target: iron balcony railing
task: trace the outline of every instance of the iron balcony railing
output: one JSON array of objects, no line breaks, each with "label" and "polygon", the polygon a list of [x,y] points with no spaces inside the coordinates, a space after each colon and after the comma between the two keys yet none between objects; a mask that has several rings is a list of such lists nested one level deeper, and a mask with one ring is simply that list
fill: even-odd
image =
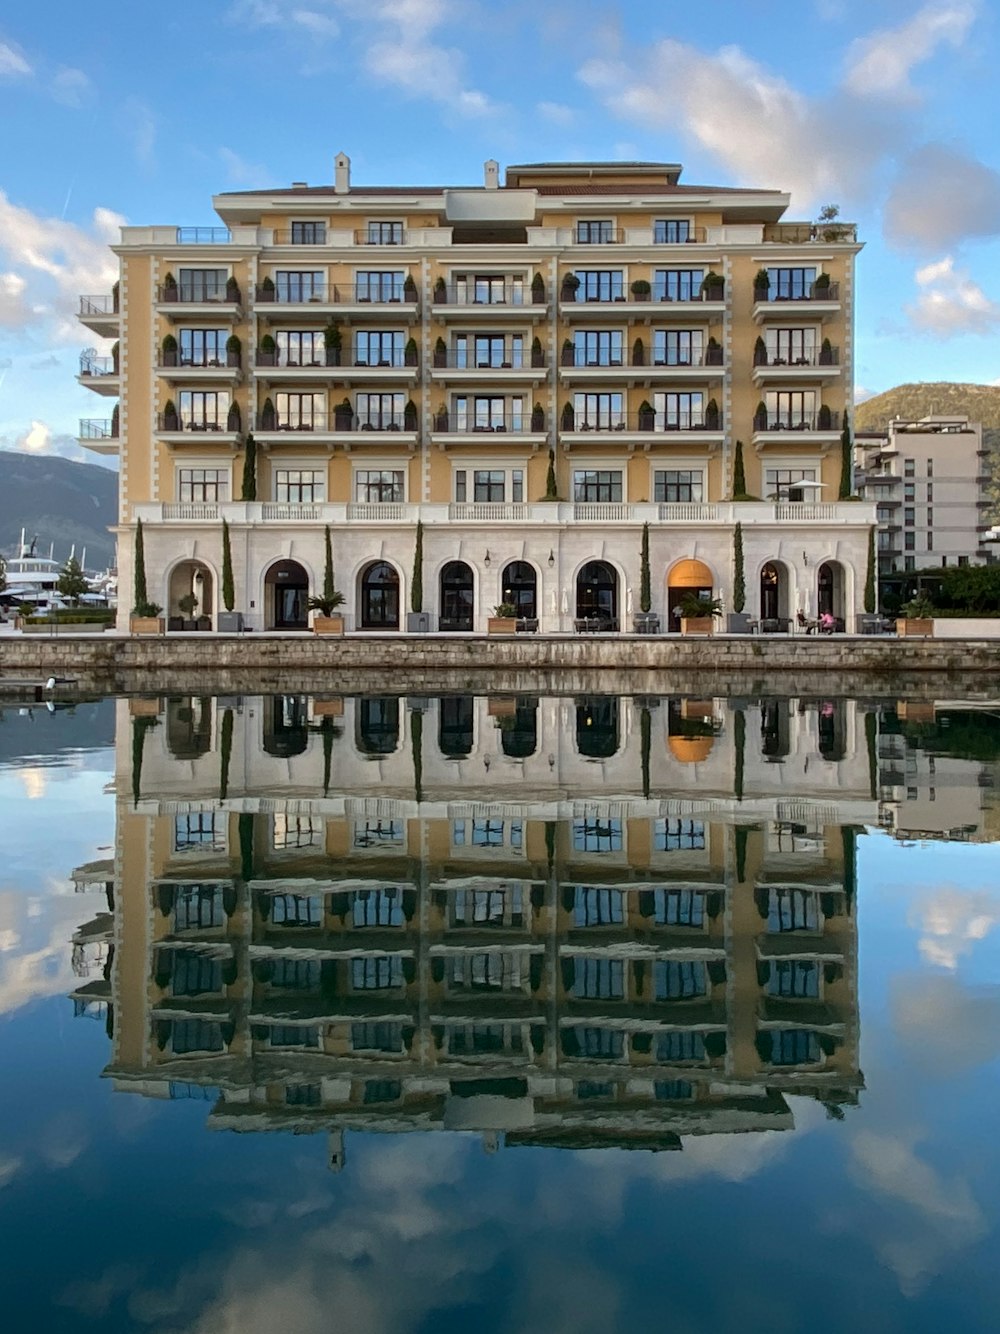
[{"label": "iron balcony railing", "polygon": [[160,350],[157,355],[157,365],[162,368],[225,369],[239,369],[241,365],[241,352],[222,350],[219,354],[201,353],[195,354],[178,351],[168,351]]},{"label": "iron balcony railing", "polygon": [[462,413],[452,411],[444,413],[436,413],[432,421],[432,429],[435,433],[446,434],[525,434],[542,430],[541,426],[533,429],[531,412],[513,413],[495,413],[477,416],[473,413]]},{"label": "iron balcony railing", "polygon": [[103,316],[119,313],[119,304],[117,294],[101,294],[101,295],[80,296],[79,317],[86,317]]},{"label": "iron balcony railing", "polygon": [[639,302],[667,304],[696,304],[723,301],[725,289],[722,283],[702,288],[683,289],[672,291],[653,282],[647,292],[644,288],[635,293],[622,282],[590,293],[583,284],[577,288],[563,286],[560,290],[560,300],[565,303],[588,304],[635,303]]},{"label": "iron balcony railing", "polygon": [[374,224],[364,229],[357,230],[354,234],[355,245],[370,246],[396,246],[408,244],[408,234],[407,229],[393,225],[386,225]]},{"label": "iron balcony railing", "polygon": [[[532,355],[522,347],[505,346],[499,350],[493,349],[479,356],[474,350],[437,352],[433,353],[433,368],[438,369],[450,369],[474,371],[486,371],[520,369],[532,366]],[[536,358],[537,366],[544,366],[544,361]]]},{"label": "iron balcony railing", "polygon": [[117,358],[97,356],[88,351],[80,355],[80,375],[85,376],[97,377],[114,376],[118,374]]},{"label": "iron balcony railing", "polygon": [[311,223],[303,226],[277,230],[273,231],[273,245],[325,245],[327,241],[327,230],[325,224]]},{"label": "iron balcony railing", "polygon": [[309,368],[385,369],[406,368],[415,369],[418,364],[417,358],[403,350],[392,351],[388,356],[358,356],[332,349],[317,348],[312,353],[305,351],[296,356],[280,350],[268,351],[256,350],[255,363],[258,368],[290,368],[294,369]]},{"label": "iron balcony railing", "polygon": [[80,419],[78,438],[89,440],[109,440],[117,437],[117,422],[113,419]]},{"label": "iron balcony railing", "polygon": [[638,432],[667,433],[691,431],[704,431],[715,432],[723,430],[722,414],[707,411],[669,413],[656,411],[632,413],[599,410],[596,414],[564,408],[559,419],[562,432]]},{"label": "iron balcony railing", "polygon": [[195,304],[206,303],[222,305],[227,304],[234,305],[239,304],[241,298],[239,288],[231,283],[220,284],[213,282],[204,283],[187,281],[179,284],[162,284],[157,287],[157,301],[164,304]]},{"label": "iron balcony railing", "polygon": [[754,354],[754,367],[839,366],[839,347],[828,348],[817,348],[801,353],[784,352],[773,356],[765,350]]},{"label": "iron balcony railing", "polygon": [[528,283],[520,282],[505,282],[478,285],[471,281],[448,285],[437,285],[433,292],[433,304],[438,305],[481,306],[512,306],[545,305],[544,297],[536,300]]},{"label": "iron balcony railing", "polygon": [[417,288],[404,282],[388,284],[359,283],[343,288],[324,282],[315,282],[307,284],[276,284],[264,282],[256,287],[256,299],[258,303],[288,305],[331,304],[386,304],[417,303]]},{"label": "iron balcony railing", "polygon": [[702,366],[724,366],[723,347],[705,349],[688,357],[663,355],[655,350],[643,352],[639,357],[622,355],[618,357],[604,356],[596,358],[590,357],[584,349],[575,348],[565,350],[561,357],[560,365],[565,368],[601,369],[642,368],[654,367],[665,368],[694,368]]},{"label": "iron balcony railing", "polygon": [[231,241],[231,231],[225,227],[177,227],[176,232],[176,243],[184,245],[226,244]]},{"label": "iron balcony railing", "polygon": [[773,432],[780,431],[798,432],[807,431],[832,431],[840,429],[840,413],[821,410],[813,413],[788,413],[757,415],[754,419],[754,430],[758,432],[769,431]]},{"label": "iron balcony railing", "polygon": [[839,302],[839,282],[812,283],[808,290],[783,291],[772,286],[765,287],[761,285],[754,285],[754,301],[758,303],[763,302],[781,303],[818,302]]},{"label": "iron balcony railing", "polygon": [[231,424],[228,411],[222,415],[192,417],[188,414],[174,413],[158,413],[157,418],[158,429],[163,432],[206,433],[236,433],[239,429],[238,422],[234,419]]},{"label": "iron balcony railing", "polygon": [[857,224],[834,222],[825,223],[782,223],[764,224],[764,241],[768,243],[791,244],[856,242],[857,236]]},{"label": "iron balcony railing", "polygon": [[417,428],[416,416],[405,412],[374,414],[335,409],[331,413],[319,409],[306,416],[263,412],[257,414],[254,420],[254,430],[262,433],[385,432],[415,432]]}]

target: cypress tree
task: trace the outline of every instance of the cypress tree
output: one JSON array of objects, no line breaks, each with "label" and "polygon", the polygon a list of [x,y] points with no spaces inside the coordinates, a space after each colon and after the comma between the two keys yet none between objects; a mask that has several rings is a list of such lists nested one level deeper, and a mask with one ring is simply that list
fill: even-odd
[{"label": "cypress tree", "polygon": [[221,729],[220,768],[220,790],[219,801],[225,801],[228,794],[229,775],[231,759],[234,719],[233,708],[226,708],[223,714]]},{"label": "cypress tree", "polygon": [[747,493],[743,454],[743,442],[737,439],[736,444],[733,477],[733,499],[742,499]]},{"label": "cypress tree", "polygon": [[233,611],[235,598],[229,527],[227,521],[223,518],[223,555],[222,578],[222,596],[224,606],[227,612]]},{"label": "cypress tree", "polygon": [[411,590],[411,610],[415,613],[422,612],[423,591],[422,582],[423,547],[423,528],[422,521],[418,520],[416,530],[414,559]]},{"label": "cypress tree", "polygon": [[863,605],[865,612],[871,614],[876,611],[876,579],[875,529],[869,528],[867,567],[863,598]]},{"label": "cypress tree", "polygon": [[144,556],[144,541],[142,523],[141,518],[137,520],[134,553],[134,585],[133,610],[138,615],[143,615],[148,604],[148,600]]},{"label": "cypress tree", "polygon": [[257,497],[256,468],[256,444],[252,434],[248,434],[245,444],[245,453],[242,476],[241,499],[245,501],[256,501]]},{"label": "cypress tree", "polygon": [[851,434],[848,413],[844,413],[844,422],[841,437],[841,473],[838,499],[848,499],[852,494],[852,483],[853,479]]},{"label": "cypress tree", "polygon": [[330,528],[328,524],[325,528],[325,560],[323,584],[323,601],[333,602],[336,596],[333,565],[331,535]]},{"label": "cypress tree", "polygon": [[737,613],[743,612],[746,598],[742,525],[737,523],[734,532],[734,569],[733,592],[733,611]]},{"label": "cypress tree", "polygon": [[649,613],[651,606],[651,589],[649,551],[649,522],[643,524],[641,547],[640,603],[640,612]]},{"label": "cypress tree", "polygon": [[558,497],[557,487],[554,464],[554,451],[551,447],[548,452],[548,463],[546,479],[546,487],[544,500],[548,501],[556,501]]}]

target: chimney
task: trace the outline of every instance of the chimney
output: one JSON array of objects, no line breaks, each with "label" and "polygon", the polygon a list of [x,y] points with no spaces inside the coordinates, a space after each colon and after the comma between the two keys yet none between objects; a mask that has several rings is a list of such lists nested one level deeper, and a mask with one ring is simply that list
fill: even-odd
[{"label": "chimney", "polygon": [[342,152],[335,157],[335,194],[348,194],[350,189],[350,158]]},{"label": "chimney", "polygon": [[487,190],[495,190],[499,188],[499,165],[497,161],[493,159],[488,159],[484,165],[484,185]]},{"label": "chimney", "polygon": [[304,181],[292,181],[292,189],[303,189],[308,188],[308,183]]}]

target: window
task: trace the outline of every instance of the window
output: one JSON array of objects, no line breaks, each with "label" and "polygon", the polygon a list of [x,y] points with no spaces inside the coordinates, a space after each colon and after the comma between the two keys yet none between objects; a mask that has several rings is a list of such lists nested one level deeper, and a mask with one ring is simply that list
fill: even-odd
[{"label": "window", "polygon": [[374,221],[367,224],[367,244],[385,244],[398,245],[404,242],[404,229],[402,221]]},{"label": "window", "polygon": [[364,1106],[399,1101],[402,1095],[402,1086],[401,1081],[387,1080],[365,1080],[363,1099]]},{"label": "window", "polygon": [[377,1051],[385,1053],[395,1053],[403,1051],[402,1026],[399,1021],[369,1021],[351,1024],[351,1045],[353,1051]]},{"label": "window", "polygon": [[904,459],[904,477],[915,477],[915,461],[911,458]]},{"label": "window", "polygon": [[624,300],[624,283],[623,270],[576,270],[576,276],[580,282],[576,295],[577,301],[598,301],[605,302]]},{"label": "window", "polygon": [[623,394],[619,392],[603,393],[585,393],[579,392],[574,394],[574,430],[579,431],[598,429],[625,429],[624,399]]},{"label": "window", "polygon": [[319,1044],[319,1032],[317,1026],[299,1026],[288,1024],[274,1024],[264,1028],[262,1034],[270,1047],[297,1048],[316,1048]]},{"label": "window", "polygon": [[769,267],[767,271],[769,279],[768,300],[801,300],[810,298],[817,274],[816,267]]},{"label": "window", "polygon": [[817,331],[812,328],[776,328],[767,330],[765,339],[768,364],[775,365],[785,364],[789,365],[814,364],[816,357]]},{"label": "window", "polygon": [[285,1102],[287,1106],[321,1106],[321,1084],[297,1084],[285,1086]]},{"label": "window", "polygon": [[403,428],[404,394],[391,393],[358,393],[356,407],[357,428],[363,430],[399,430]]},{"label": "window", "polygon": [[701,288],[706,272],[700,269],[663,269],[654,271],[653,284],[653,299],[666,302],[681,301],[695,301],[700,299]]},{"label": "window", "polygon": [[904,525],[909,526],[913,526],[915,522],[915,511],[913,507],[904,508]]},{"label": "window", "polygon": [[661,330],[653,332],[653,364],[658,365],[679,366],[688,365],[700,365],[703,360],[703,331],[694,329],[688,330]]},{"label": "window", "polygon": [[683,1080],[654,1081],[654,1095],[657,1101],[676,1101],[689,1100],[694,1097],[694,1087],[690,1082]]},{"label": "window", "polygon": [[818,931],[821,925],[816,894],[810,891],[786,889],[770,889],[769,894],[767,928],[770,933],[781,933],[791,931]]},{"label": "window", "polygon": [[180,300],[185,302],[208,301],[218,301],[224,298],[228,273],[224,268],[212,269],[180,268],[178,275],[178,292]]},{"label": "window", "polygon": [[928,531],[926,537],[926,548],[928,552],[933,551],[933,532]]},{"label": "window", "polygon": [[325,501],[326,479],[323,472],[301,469],[279,469],[274,471],[274,498],[277,502],[293,504],[310,504]]},{"label": "window", "polygon": [[503,335],[471,335],[459,334],[454,339],[454,365],[459,369],[519,368],[523,367],[523,336],[515,334],[506,339]]},{"label": "window", "polygon": [[472,275],[466,274],[455,277],[455,304],[523,304],[524,280],[519,276],[513,277],[501,275]]},{"label": "window", "polygon": [[785,998],[804,998],[817,999],[819,995],[819,968],[815,961],[781,959],[771,961],[766,988],[768,995]]},{"label": "window", "polygon": [[693,239],[690,220],[670,219],[660,219],[654,220],[653,229],[653,244],[665,244],[686,243]]},{"label": "window", "polygon": [[453,1056],[466,1056],[487,1055],[504,1052],[518,1053],[522,1050],[523,1040],[520,1030],[503,1024],[468,1024],[451,1028],[448,1034],[448,1053]]},{"label": "window", "polygon": [[915,482],[906,482],[904,485],[904,500],[911,501],[915,499]]},{"label": "window", "polygon": [[812,488],[804,489],[797,487],[797,483],[804,481],[812,481],[816,479],[816,468],[766,468],[765,473],[766,497],[786,501],[801,501]]},{"label": "window", "polygon": [[584,244],[605,244],[613,242],[615,237],[613,220],[584,220],[577,223],[576,236],[577,243]]},{"label": "window", "polygon": [[229,494],[229,470],[202,468],[180,468],[178,472],[177,496],[180,502],[214,502],[227,501]]},{"label": "window", "polygon": [[926,476],[930,479],[933,475],[933,459],[928,458],[926,462]]},{"label": "window", "polygon": [[703,1062],[706,1057],[705,1041],[706,1033],[683,1030],[664,1032],[658,1036],[656,1047],[656,1059],[658,1063]]},{"label": "window", "polygon": [[207,1020],[190,1018],[171,1020],[171,1051],[177,1055],[198,1052],[219,1052],[225,1048],[220,1023]]},{"label": "window", "polygon": [[478,503],[504,500],[504,487],[505,475],[503,471],[476,470],[473,474],[474,482],[474,489],[473,493],[474,501]]},{"label": "window", "polygon": [[588,469],[586,470],[575,470],[573,475],[574,501],[578,503],[613,502],[622,502],[622,471],[606,469]]},{"label": "window", "polygon": [[181,390],[178,397],[179,417],[181,430],[222,431],[226,429],[230,402],[229,392]]},{"label": "window", "polygon": [[[524,469],[488,469],[472,471],[472,496],[475,503],[500,503],[509,499],[512,503],[522,503],[524,498]],[[454,474],[454,494],[457,504],[468,501],[468,469],[457,469]]]},{"label": "window", "polygon": [[502,395],[478,395],[472,398],[462,395],[454,398],[455,424],[456,431],[510,431],[519,432],[524,428],[523,409],[523,399],[518,396],[507,399]]},{"label": "window", "polygon": [[352,895],[352,923],[354,927],[402,927],[404,923],[401,892],[395,888],[356,891]]},{"label": "window", "polygon": [[624,894],[621,890],[592,888],[577,886],[575,892],[573,915],[575,927],[618,925],[624,924]]},{"label": "window", "polygon": [[968,566],[969,562],[969,557],[966,555],[958,555],[958,566],[963,567]]},{"label": "window", "polygon": [[471,820],[457,819],[452,822],[452,847],[497,848],[507,846],[519,851],[523,846],[523,823],[519,820],[505,821],[485,818],[472,818]]},{"label": "window", "polygon": [[322,923],[324,911],[323,895],[276,894],[271,900],[271,920],[275,925],[296,927],[317,926]]},{"label": "window", "polygon": [[325,396],[320,393],[298,393],[278,392],[274,396],[278,428],[303,431],[322,430],[326,426]]},{"label": "window", "polygon": [[926,499],[929,505],[933,500],[933,483],[929,481],[926,485]]},{"label": "window", "polygon": [[570,1054],[591,1059],[621,1059],[624,1053],[624,1033],[616,1029],[607,1029],[588,1026],[568,1029],[564,1040]]},{"label": "window", "polygon": [[355,958],[351,959],[351,985],[353,990],[358,991],[385,990],[398,989],[403,986],[403,961],[401,955],[383,955],[373,957]]},{"label": "window", "polygon": [[402,331],[357,331],[355,335],[355,363],[360,366],[382,366],[399,367],[403,365],[405,336]]},{"label": "window", "polygon": [[318,331],[293,331],[277,330],[274,335],[276,340],[277,360],[278,366],[319,366],[325,364],[325,349],[322,332]]},{"label": "window", "polygon": [[574,335],[574,364],[578,366],[619,366],[623,364],[623,331],[578,330]]},{"label": "window", "polygon": [[928,528],[933,526],[933,508],[927,508],[926,513],[926,521]]},{"label": "window", "polygon": [[293,848],[321,847],[323,835],[323,819],[308,816],[288,815],[278,812],[273,817],[273,847],[278,850]]},{"label": "window", "polygon": [[815,425],[816,401],[816,391],[811,390],[803,391],[767,391],[764,399],[766,407],[767,429],[813,429]]},{"label": "window", "polygon": [[183,328],[178,331],[179,335],[179,348],[178,365],[183,366],[200,367],[221,366],[226,365],[226,342],[229,335],[226,329],[199,329]]},{"label": "window", "polygon": [[904,572],[913,572],[915,569],[915,558],[912,556],[906,556],[904,559]]},{"label": "window", "polygon": [[290,239],[292,244],[326,244],[326,222],[312,221],[292,221],[291,226],[291,232]]},{"label": "window", "polygon": [[353,834],[353,848],[364,849],[388,847],[401,848],[404,843],[404,822],[400,820],[386,820],[378,819],[355,823]]},{"label": "window", "polygon": [[453,900],[452,926],[524,926],[524,898],[522,886],[516,883],[491,890],[479,890],[461,889],[455,892]]},{"label": "window", "polygon": [[571,992],[576,999],[623,999],[625,993],[624,960],[599,957],[582,957],[578,956],[573,959],[573,980]]},{"label": "window", "polygon": [[658,392],[654,394],[655,425],[657,430],[677,430],[698,429],[704,426],[703,394],[699,391],[694,392]]},{"label": "window", "polygon": [[655,470],[654,475],[654,501],[669,503],[702,502],[704,493],[703,474],[701,470]]},{"label": "window", "polygon": [[222,960],[190,949],[172,951],[172,972],[171,989],[174,996],[194,996],[210,992],[219,992],[222,987]]},{"label": "window", "polygon": [[817,1035],[811,1030],[770,1030],[771,1048],[769,1063],[778,1066],[785,1066],[818,1063],[821,1058],[821,1050]]},{"label": "window", "polygon": [[209,811],[193,811],[175,815],[174,840],[174,852],[198,849],[204,851],[224,851],[226,846],[222,829],[216,831],[216,813]]},{"label": "window", "polygon": [[654,850],[668,852],[680,850],[704,850],[706,845],[705,838],[705,826],[703,821],[683,818],[659,818],[654,821],[653,838]]},{"label": "window", "polygon": [[224,924],[222,884],[196,884],[177,885],[174,895],[174,932],[218,927]]},{"label": "window", "polygon": [[321,978],[321,962],[316,959],[304,959],[278,956],[271,960],[271,969],[270,986],[275,989],[303,992],[319,990]]},{"label": "window", "polygon": [[523,987],[522,960],[525,956],[520,951],[514,952],[489,951],[481,953],[454,955],[449,959],[449,988],[453,990],[484,990],[517,991]]},{"label": "window", "polygon": [[904,533],[904,549],[907,551],[915,551],[916,547],[915,542],[915,533],[912,531],[908,531]]},{"label": "window", "polygon": [[705,918],[705,897],[701,892],[689,890],[671,890],[659,889],[654,892],[654,907],[653,920],[657,926],[703,927]]},{"label": "window", "polygon": [[322,300],[326,294],[325,271],[317,270],[303,271],[279,270],[274,273],[275,295],[278,302],[287,303],[298,303]]},{"label": "window", "polygon": [[708,991],[705,966],[702,961],[657,960],[654,966],[654,993],[656,1001],[692,999],[705,996]]},{"label": "window", "polygon": [[572,844],[574,852],[620,852],[623,848],[623,824],[621,818],[603,819],[575,819],[572,825]]},{"label": "window", "polygon": [[581,1080],[576,1085],[575,1089],[576,1097],[580,1100],[610,1099],[615,1095],[615,1085],[610,1082],[601,1082],[589,1080]]},{"label": "window", "polygon": [[403,300],[405,276],[404,271],[363,271],[356,272],[355,293],[358,302],[399,302]]},{"label": "window", "polygon": [[373,470],[365,469],[355,472],[355,500],[360,503],[374,504],[403,502],[405,498],[404,472],[400,470]]}]

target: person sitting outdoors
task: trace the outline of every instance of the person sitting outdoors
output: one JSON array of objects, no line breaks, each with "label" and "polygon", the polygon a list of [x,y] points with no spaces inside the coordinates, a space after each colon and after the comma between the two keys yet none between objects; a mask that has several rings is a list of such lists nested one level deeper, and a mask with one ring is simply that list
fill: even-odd
[{"label": "person sitting outdoors", "polygon": [[835,619],[830,611],[828,610],[821,613],[819,620],[819,629],[821,633],[830,634],[834,632],[835,626]]}]

